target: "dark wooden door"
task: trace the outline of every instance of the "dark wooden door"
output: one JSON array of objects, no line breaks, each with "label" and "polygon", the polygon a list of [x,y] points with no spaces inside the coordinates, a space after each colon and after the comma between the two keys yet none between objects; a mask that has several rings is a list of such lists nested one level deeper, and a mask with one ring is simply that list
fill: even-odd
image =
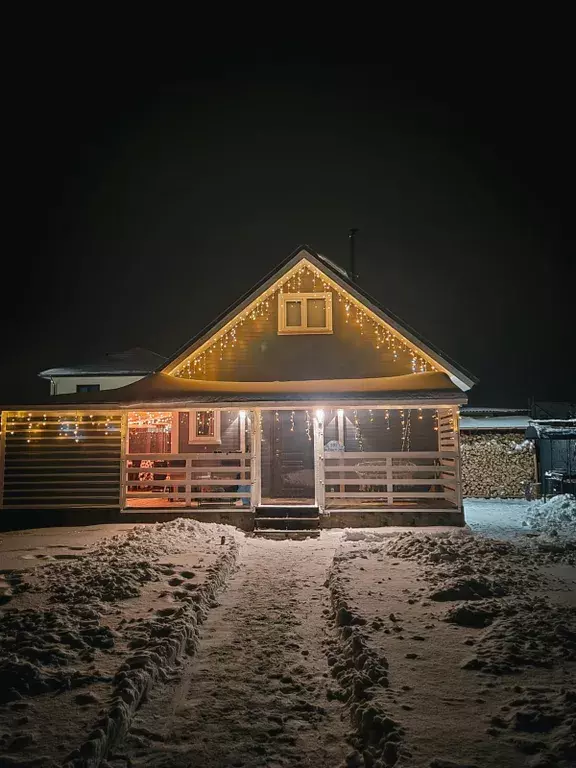
[{"label": "dark wooden door", "polygon": [[314,477],[314,450],[312,414],[307,415],[305,411],[279,411],[270,413],[268,458],[270,462],[268,495],[273,500],[300,500],[313,501],[315,496]]}]

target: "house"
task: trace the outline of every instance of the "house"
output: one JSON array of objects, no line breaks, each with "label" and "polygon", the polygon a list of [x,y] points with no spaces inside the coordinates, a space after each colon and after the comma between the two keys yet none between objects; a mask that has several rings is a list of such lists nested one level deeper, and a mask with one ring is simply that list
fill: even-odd
[{"label": "house", "polygon": [[147,349],[136,347],[120,353],[108,354],[94,362],[88,363],[80,363],[53,368],[42,371],[37,375],[50,382],[50,394],[54,395],[71,393],[94,392],[122,387],[135,382],[153,372],[164,364],[166,358]]},{"label": "house", "polygon": [[154,371],[123,387],[52,395],[41,405],[3,408],[1,451],[3,515],[64,510],[75,523],[107,512],[129,519],[164,519],[184,514],[200,519],[230,522],[250,531],[401,524],[463,524],[460,472],[459,409],[475,379],[371,298],[339,267],[306,245],[296,250],[247,294]]}]

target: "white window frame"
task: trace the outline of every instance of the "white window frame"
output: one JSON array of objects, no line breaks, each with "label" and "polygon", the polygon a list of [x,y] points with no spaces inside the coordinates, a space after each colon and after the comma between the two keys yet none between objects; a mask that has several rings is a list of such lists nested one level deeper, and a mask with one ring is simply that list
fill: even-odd
[{"label": "white window frame", "polygon": [[[189,411],[189,443],[206,444],[221,444],[221,427],[220,411],[214,409],[208,408],[206,409],[197,409]],[[197,435],[196,431],[197,419],[197,412],[212,411],[214,415],[214,436],[207,436]]]},{"label": "white window frame", "polygon": [[[307,334],[333,334],[332,304],[332,292],[308,293],[287,293],[279,292],[278,317],[278,335]],[[308,327],[307,322],[307,299],[324,299],[326,308],[326,325],[323,327]],[[301,326],[286,326],[286,302],[292,302],[298,300],[301,304]]]}]

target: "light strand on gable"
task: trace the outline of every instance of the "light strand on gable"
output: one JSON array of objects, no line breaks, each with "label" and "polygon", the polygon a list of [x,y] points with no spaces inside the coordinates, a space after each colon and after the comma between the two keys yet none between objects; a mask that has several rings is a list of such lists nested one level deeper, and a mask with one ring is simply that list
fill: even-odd
[{"label": "light strand on gable", "polygon": [[374,335],[376,349],[387,348],[392,354],[392,359],[397,362],[401,353],[409,354],[411,372],[416,373],[439,370],[419,353],[403,337],[363,308],[361,303],[339,286],[327,282],[323,273],[311,264],[297,266],[263,293],[250,307],[242,311],[197,352],[193,352],[173,371],[172,375],[187,378],[195,378],[198,374],[206,375],[206,366],[212,355],[217,354],[220,360],[224,360],[227,353],[239,346],[238,332],[245,323],[269,318],[272,311],[272,302],[280,293],[289,292],[301,293],[303,277],[312,277],[314,293],[319,282],[323,292],[335,292],[340,303],[344,302],[345,324],[357,325],[363,337],[369,328]]}]

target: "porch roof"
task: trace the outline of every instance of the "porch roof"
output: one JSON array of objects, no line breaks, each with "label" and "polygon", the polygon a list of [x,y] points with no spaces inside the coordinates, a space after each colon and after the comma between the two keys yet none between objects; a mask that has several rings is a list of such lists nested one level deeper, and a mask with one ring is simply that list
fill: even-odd
[{"label": "porch roof", "polygon": [[41,404],[41,408],[60,409],[64,406],[100,408],[168,407],[178,405],[185,407],[208,403],[222,405],[226,404],[257,403],[267,404],[297,401],[322,403],[351,402],[397,403],[402,401],[428,403],[466,403],[467,397],[452,382],[446,374],[437,372],[425,372],[392,377],[383,377],[359,379],[313,380],[303,381],[263,381],[255,382],[233,381],[212,381],[185,379],[159,373],[153,374],[124,387],[96,392],[68,394],[51,397],[48,403]]}]

